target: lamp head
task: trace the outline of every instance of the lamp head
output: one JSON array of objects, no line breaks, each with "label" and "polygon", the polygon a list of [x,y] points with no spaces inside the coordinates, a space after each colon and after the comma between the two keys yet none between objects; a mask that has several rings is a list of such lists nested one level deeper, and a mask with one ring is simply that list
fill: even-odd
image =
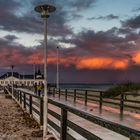
[{"label": "lamp head", "polygon": [[41,17],[44,18],[46,17],[47,19],[49,17],[49,13],[54,12],[56,9],[54,6],[45,4],[43,5],[39,5],[35,7],[35,11],[41,13]]}]

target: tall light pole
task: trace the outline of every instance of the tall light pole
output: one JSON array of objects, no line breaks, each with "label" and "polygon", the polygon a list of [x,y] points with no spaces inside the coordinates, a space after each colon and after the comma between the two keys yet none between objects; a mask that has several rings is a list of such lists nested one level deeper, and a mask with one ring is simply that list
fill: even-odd
[{"label": "tall light pole", "polygon": [[14,65],[11,65],[12,75],[12,99],[14,97],[13,94],[13,87],[14,85],[13,74]]},{"label": "tall light pole", "polygon": [[56,79],[57,85],[56,86],[58,90],[59,88],[59,47],[57,47],[57,72]]},{"label": "tall light pole", "polygon": [[47,86],[47,18],[49,18],[49,13],[53,12],[57,9],[54,6],[50,5],[43,4],[45,5],[40,5],[36,7],[35,6],[35,11],[39,12],[40,14],[41,12],[41,16],[44,20],[44,109],[43,124],[43,139],[45,139],[47,135],[48,131],[48,119],[47,121],[48,115],[48,101]]},{"label": "tall light pole", "polygon": [[34,71],[33,70],[34,82],[35,84],[35,77],[36,69],[36,65],[34,61],[33,67]]}]

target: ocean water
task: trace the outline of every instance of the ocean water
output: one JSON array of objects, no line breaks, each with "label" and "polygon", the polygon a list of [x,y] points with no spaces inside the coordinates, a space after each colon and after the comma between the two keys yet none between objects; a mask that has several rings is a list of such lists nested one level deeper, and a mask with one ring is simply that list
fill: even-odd
[{"label": "ocean water", "polygon": [[104,91],[114,86],[114,84],[60,84],[60,88],[63,89],[79,89],[94,90],[103,90]]}]

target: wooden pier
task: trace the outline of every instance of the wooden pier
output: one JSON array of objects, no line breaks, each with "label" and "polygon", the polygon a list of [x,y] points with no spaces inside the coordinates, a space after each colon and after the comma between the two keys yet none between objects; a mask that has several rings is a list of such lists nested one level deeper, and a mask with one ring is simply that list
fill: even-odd
[{"label": "wooden pier", "polygon": [[[76,102],[77,102],[79,98],[83,98],[85,108],[87,106],[89,99],[90,101],[89,95],[92,96],[97,96],[95,97],[99,99],[95,101],[100,103],[99,104],[99,110],[101,110],[103,106],[103,102],[104,100],[102,97],[102,92],[100,92],[100,96],[94,95],[89,94],[87,90],[81,96],[77,90],[74,90],[74,92],[70,92],[66,89],[63,93],[60,89],[58,90],[54,89],[50,89],[47,94],[51,94],[51,95],[48,101],[49,101],[49,106],[50,108],[48,110],[49,114],[48,123],[49,123],[48,127],[49,129],[56,137],[57,138],[61,140],[77,140],[82,138],[84,140],[84,139],[93,140],[102,140],[104,135],[102,132],[102,136],[98,134],[94,134],[94,129],[89,130],[90,126],[84,126],[86,127],[81,126],[77,123],[75,118],[81,119],[84,120],[79,123],[83,123],[87,121],[90,122],[91,126],[96,124],[97,125],[104,129],[104,128],[111,132],[116,134],[117,139],[124,140],[139,140],[140,138],[140,131],[136,129],[126,126],[122,124],[111,121],[95,115],[76,107]],[[27,110],[29,114],[33,116],[42,126],[43,122],[43,98],[36,95],[31,91],[25,89],[15,88],[14,89],[14,97],[17,103],[21,105],[21,107]],[[11,93],[11,88],[6,88],[7,92]],[[70,104],[69,100],[70,100],[73,99],[73,105]],[[73,114],[72,116],[72,120],[70,119],[68,114]],[[122,112],[122,109],[120,105],[120,112]],[[58,112],[54,109],[59,108]],[[122,101],[121,99],[120,104]],[[75,122],[72,121],[75,120]],[[123,104],[124,106],[124,101]],[[76,116],[78,117],[73,117]]]}]

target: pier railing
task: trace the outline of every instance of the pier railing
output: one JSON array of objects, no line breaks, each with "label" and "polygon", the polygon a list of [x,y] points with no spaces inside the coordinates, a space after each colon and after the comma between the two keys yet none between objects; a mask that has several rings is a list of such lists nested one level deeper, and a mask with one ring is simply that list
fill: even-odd
[{"label": "pier railing", "polygon": [[[55,133],[57,133],[60,140],[77,140],[71,132],[73,131],[79,135],[80,135],[86,139],[91,140],[103,140],[98,136],[97,136],[81,126],[76,124],[76,122],[74,122],[68,118],[68,113],[71,113],[81,118],[85,119],[94,124],[96,124],[120,134],[125,136],[129,138],[131,140],[139,140],[140,138],[140,131],[135,130],[119,124],[100,118],[96,116],[92,115],[80,110],[74,108],[64,104],[58,101],[55,101],[51,99],[48,99],[49,106],[50,105],[55,106],[55,107],[60,109],[61,110],[60,113],[57,112],[52,109],[48,108],[48,110],[49,116],[53,116],[48,118],[49,127],[50,126],[52,127]],[[24,109],[42,125],[43,123],[43,98],[41,97],[39,97],[30,92],[25,91],[18,89],[14,89],[14,95],[13,93],[14,98],[18,104],[20,104]],[[12,91],[10,87],[9,87],[4,89],[8,92],[10,95]],[[57,121],[55,121],[52,117],[59,121],[60,122],[59,124],[61,125],[58,125]]]},{"label": "pier railing", "polygon": [[74,103],[79,100],[83,101],[86,106],[88,102],[95,102],[99,104],[100,111],[101,109],[102,111],[102,106],[105,105],[112,105],[120,108],[120,112],[122,115],[125,108],[134,109],[138,111],[140,110],[140,101],[138,100],[127,99],[128,96],[132,96],[131,97],[135,96],[140,97],[140,94],[121,93],[119,97],[109,98],[105,98],[103,95],[107,93],[105,91],[97,90],[92,90],[76,89],[57,89],[53,87],[50,87],[49,89],[49,93],[53,95],[54,97],[57,96],[59,98],[63,97],[66,100],[70,99],[73,100]]},{"label": "pier railing", "polygon": [[[34,94],[31,94],[34,92],[24,92],[24,90],[19,90],[15,88],[14,89],[13,96],[16,102],[25,110],[32,116],[33,116],[36,121],[42,126],[43,124],[43,98],[40,97]],[[11,95],[12,95],[12,88],[10,87],[6,87],[5,89],[5,93],[6,92]]]}]

